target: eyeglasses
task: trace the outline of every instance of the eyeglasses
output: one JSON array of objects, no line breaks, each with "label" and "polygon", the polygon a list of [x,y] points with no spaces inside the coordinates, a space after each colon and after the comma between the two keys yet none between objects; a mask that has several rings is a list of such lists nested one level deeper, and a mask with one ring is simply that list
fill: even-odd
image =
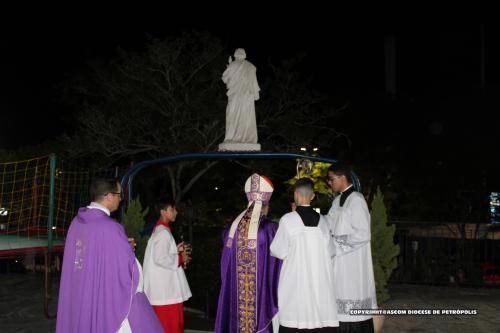
[{"label": "eyeglasses", "polygon": [[109,192],[106,194],[112,194],[119,195],[120,199],[123,199],[124,197],[123,192]]},{"label": "eyeglasses", "polygon": [[332,182],[336,179],[338,179],[342,177],[343,176],[339,176],[335,175],[331,177],[326,177],[326,182],[328,183]]}]

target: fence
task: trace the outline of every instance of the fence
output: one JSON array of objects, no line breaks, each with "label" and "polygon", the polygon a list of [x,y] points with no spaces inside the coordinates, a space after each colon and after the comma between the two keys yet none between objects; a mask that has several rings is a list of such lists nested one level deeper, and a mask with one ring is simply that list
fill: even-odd
[{"label": "fence", "polygon": [[0,256],[15,255],[16,252],[26,253],[27,250],[40,251],[44,249],[51,251],[54,240],[61,245],[68,226],[79,207],[89,202],[88,189],[91,176],[90,172],[65,161],[57,159],[55,155],[50,155],[27,160],[4,163],[0,163]]},{"label": "fence", "polygon": [[392,273],[391,282],[442,284],[456,284],[476,286],[495,285],[500,283],[500,272],[496,272],[500,266],[500,227],[493,224],[467,223],[442,223],[398,221],[392,221],[396,226],[395,240],[400,246],[401,251],[398,260],[398,268]]}]

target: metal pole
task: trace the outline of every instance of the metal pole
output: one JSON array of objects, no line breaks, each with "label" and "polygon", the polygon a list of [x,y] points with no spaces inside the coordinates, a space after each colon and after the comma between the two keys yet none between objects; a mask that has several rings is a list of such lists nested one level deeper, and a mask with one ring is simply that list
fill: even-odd
[{"label": "metal pole", "polygon": [[54,211],[55,199],[55,184],[56,164],[57,160],[55,154],[50,154],[50,180],[49,197],[48,228],[47,232],[48,238],[48,242],[47,251],[45,254],[45,284],[44,307],[44,311],[46,318],[50,319],[55,318],[55,315],[51,315],[49,312],[49,303],[51,299],[51,273],[53,238]]},{"label": "metal pole", "polygon": [[[131,168],[122,176],[121,181],[122,188],[127,184],[128,186],[128,202],[132,199],[133,191],[133,180],[136,174],[145,168],[153,165],[173,163],[175,162],[189,160],[199,160],[214,159],[221,160],[244,159],[277,159],[300,158],[315,161],[330,163],[337,163],[337,160],[318,156],[312,156],[290,152],[206,152],[204,153],[189,153],[167,156],[159,159],[143,161],[136,164]],[[361,185],[355,173],[353,171],[352,176],[353,184],[356,190],[361,191]],[[124,211],[122,207],[122,216]]]},{"label": "metal pole", "polygon": [[48,219],[48,228],[47,232],[48,236],[48,253],[51,254],[53,245],[53,232],[54,216],[55,194],[55,183],[56,163],[57,159],[55,154],[50,154],[50,182],[49,195],[49,199],[48,206],[49,204]]}]

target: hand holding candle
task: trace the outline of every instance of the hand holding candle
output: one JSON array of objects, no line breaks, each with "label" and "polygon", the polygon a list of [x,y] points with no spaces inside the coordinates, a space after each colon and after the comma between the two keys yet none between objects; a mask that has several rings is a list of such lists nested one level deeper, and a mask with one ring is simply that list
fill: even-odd
[{"label": "hand holding candle", "polygon": [[192,244],[182,242],[177,246],[178,252],[182,255],[183,267],[185,269],[186,269],[188,264],[191,260],[191,259],[190,255],[192,250],[191,245]]}]

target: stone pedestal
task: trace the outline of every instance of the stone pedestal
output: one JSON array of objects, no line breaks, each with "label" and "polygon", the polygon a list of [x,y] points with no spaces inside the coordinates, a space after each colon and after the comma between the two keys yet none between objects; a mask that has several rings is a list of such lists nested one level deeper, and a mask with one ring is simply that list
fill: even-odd
[{"label": "stone pedestal", "polygon": [[257,143],[256,144],[248,143],[222,143],[220,144],[219,145],[219,151],[260,151],[261,149],[261,145]]}]

